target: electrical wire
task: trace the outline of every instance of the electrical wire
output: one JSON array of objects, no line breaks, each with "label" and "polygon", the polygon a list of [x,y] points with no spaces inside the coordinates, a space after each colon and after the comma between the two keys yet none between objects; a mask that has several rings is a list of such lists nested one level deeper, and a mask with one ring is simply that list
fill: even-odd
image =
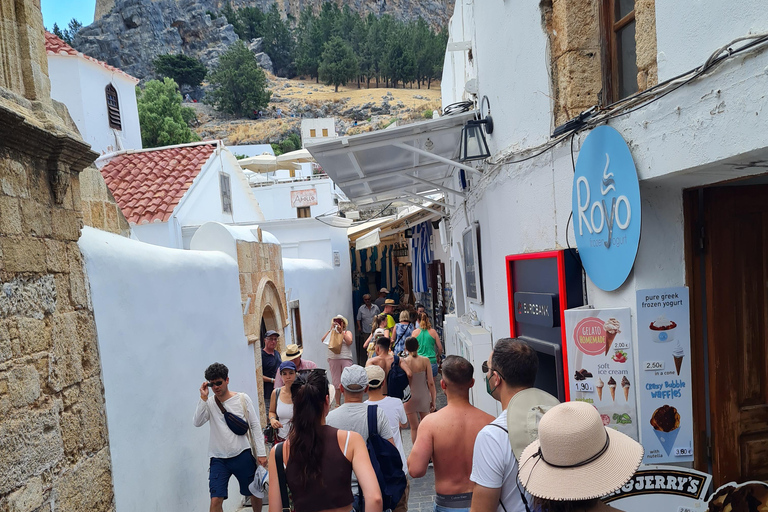
[{"label": "electrical wire", "polygon": [[450,104],[443,109],[443,115],[446,116],[467,112],[474,108],[474,101],[461,101]]}]

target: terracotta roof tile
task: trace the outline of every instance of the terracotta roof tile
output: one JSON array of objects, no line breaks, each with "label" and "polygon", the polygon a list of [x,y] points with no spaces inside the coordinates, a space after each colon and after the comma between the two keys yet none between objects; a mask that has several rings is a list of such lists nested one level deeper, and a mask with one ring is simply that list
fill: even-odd
[{"label": "terracotta roof tile", "polygon": [[160,149],[115,155],[101,170],[106,183],[126,218],[131,224],[141,224],[153,222],[166,222],[205,164],[211,157],[216,147],[216,141],[178,148]]},{"label": "terracotta roof tile", "polygon": [[95,63],[109,70],[122,75],[138,83],[140,80],[132,76],[119,69],[80,52],[73,48],[58,37],[47,31],[45,33],[45,41],[46,51],[48,55],[66,55],[80,57]]}]

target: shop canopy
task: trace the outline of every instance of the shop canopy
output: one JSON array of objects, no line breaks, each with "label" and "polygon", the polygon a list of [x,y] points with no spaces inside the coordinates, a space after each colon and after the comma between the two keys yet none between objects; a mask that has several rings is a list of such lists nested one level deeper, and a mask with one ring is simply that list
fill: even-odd
[{"label": "shop canopy", "polygon": [[456,162],[459,152],[461,130],[467,121],[475,118],[476,112],[472,111],[354,136],[336,138],[329,141],[307,144],[307,149],[328,175],[358,207],[370,207],[397,201],[426,208],[422,205],[437,193],[448,194],[463,198],[464,192],[454,189],[449,180],[455,169],[463,169],[471,173],[480,173],[476,168]]}]

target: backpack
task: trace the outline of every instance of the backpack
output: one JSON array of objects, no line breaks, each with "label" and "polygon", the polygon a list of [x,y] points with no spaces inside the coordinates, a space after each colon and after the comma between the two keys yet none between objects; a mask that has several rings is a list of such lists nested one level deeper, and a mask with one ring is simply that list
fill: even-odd
[{"label": "backpack", "polygon": [[409,380],[407,374],[400,366],[400,359],[398,355],[394,355],[394,360],[387,376],[387,394],[390,396],[401,399],[401,400],[405,398],[405,391],[409,384]]},{"label": "backpack", "polygon": [[[383,500],[383,510],[392,510],[397,506],[405,491],[407,480],[403,470],[402,459],[398,450],[393,444],[379,434],[377,426],[377,405],[369,405],[367,409],[368,431],[368,439],[366,444],[371,462],[377,477]],[[356,504],[360,507],[359,510],[364,510],[364,496],[360,487]]]}]

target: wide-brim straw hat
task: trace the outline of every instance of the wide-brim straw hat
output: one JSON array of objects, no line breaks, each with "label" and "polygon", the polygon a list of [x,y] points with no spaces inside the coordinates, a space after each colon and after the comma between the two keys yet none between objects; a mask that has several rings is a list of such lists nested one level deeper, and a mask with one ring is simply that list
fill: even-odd
[{"label": "wide-brim straw hat", "polygon": [[567,402],[554,407],[541,418],[538,429],[539,439],[530,444],[523,452],[520,462],[519,475],[520,482],[531,495],[545,499],[559,501],[572,501],[599,498],[617,490],[629,480],[640,465],[644,451],[641,445],[626,435],[603,425],[600,415],[595,407],[585,402]]},{"label": "wide-brim straw hat", "polygon": [[348,326],[348,322],[346,318],[342,315],[337,315],[331,320],[339,319],[343,321],[344,327],[346,327]]},{"label": "wide-brim straw hat", "polygon": [[286,346],[286,350],[281,357],[282,361],[290,361],[297,358],[301,356],[304,350],[296,344],[290,344]]}]

